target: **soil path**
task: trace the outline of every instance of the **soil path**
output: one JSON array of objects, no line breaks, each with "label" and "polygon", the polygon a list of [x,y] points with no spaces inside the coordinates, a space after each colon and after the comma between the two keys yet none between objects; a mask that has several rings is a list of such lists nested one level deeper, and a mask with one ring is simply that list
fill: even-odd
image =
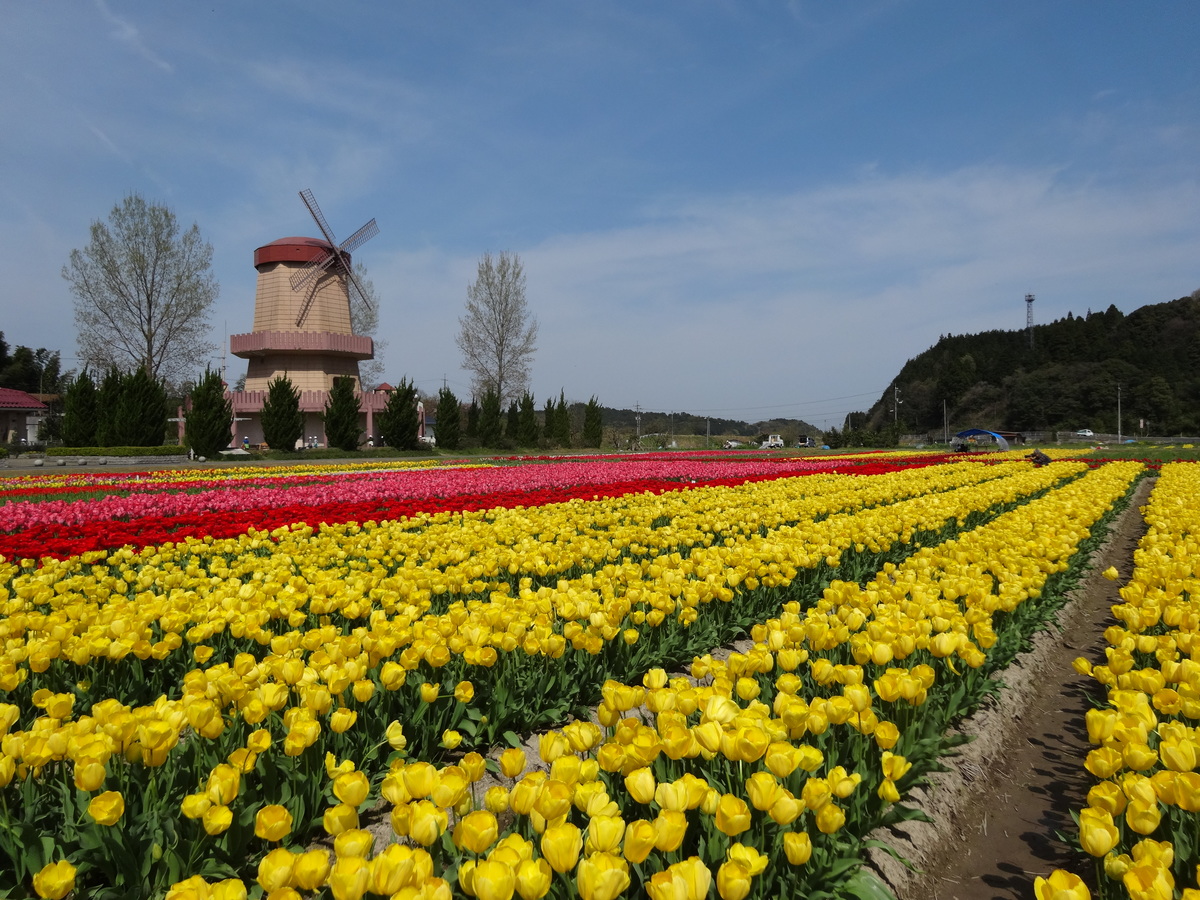
[{"label": "soil path", "polygon": [[[975,739],[947,764],[951,771],[933,776],[918,803],[937,820],[934,824],[912,823],[903,834],[884,837],[920,869],[915,874],[878,853],[872,860],[900,900],[1022,900],[1033,897],[1033,878],[1063,867],[1092,882],[1095,862],[1058,837],[1074,829],[1070,811],[1084,807],[1091,779],[1081,765],[1089,748],[1084,720],[1093,683],[1072,670],[1075,657],[1103,658],[1103,630],[1113,622],[1109,608],[1120,599],[1116,589],[1133,571],[1133,552],[1146,528],[1140,511],[1153,485],[1150,477],[1142,481],[1127,508],[1111,525],[1108,541],[1094,554],[1091,573],[1059,617],[1060,631],[1047,632],[1004,674],[1005,692],[962,726]],[[1122,577],[1111,583],[1099,574],[1113,565]]]}]

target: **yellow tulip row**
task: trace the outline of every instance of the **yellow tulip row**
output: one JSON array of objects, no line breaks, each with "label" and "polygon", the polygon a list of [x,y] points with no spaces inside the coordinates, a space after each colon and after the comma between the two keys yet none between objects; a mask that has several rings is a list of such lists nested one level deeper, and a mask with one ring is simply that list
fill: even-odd
[{"label": "yellow tulip row", "polygon": [[[945,654],[928,638],[912,651],[929,660],[906,670],[886,669],[870,688],[870,674],[885,665],[867,658],[851,663],[832,663],[827,629],[817,634],[788,627],[803,622],[798,605],[789,603],[783,618],[755,628],[756,647],[722,662],[698,658],[688,679],[652,669],[639,684],[607,683],[597,716],[606,736],[592,723],[576,723],[541,737],[538,754],[549,768],[525,774],[510,787],[490,787],[476,812],[467,785],[475,780],[472,761],[439,769],[423,762],[397,763],[383,783],[395,832],[421,845],[431,847],[457,814],[454,844],[473,855],[458,868],[459,885],[482,899],[545,895],[556,873],[573,880],[581,896],[612,898],[628,886],[631,867],[644,877],[649,896],[685,900],[706,896],[714,879],[719,897],[736,900],[747,896],[759,876],[779,885],[805,882],[789,870],[817,858],[830,867],[833,842],[850,816],[859,818],[895,803],[912,764],[891,750],[902,737],[896,725],[879,717],[875,703],[921,705],[937,680],[934,667]],[[929,604],[942,584],[957,597],[956,616],[990,606],[980,601],[993,590],[993,574],[1022,579],[1023,589],[994,596],[997,611],[1037,595],[1047,575],[1060,570],[1076,548],[1069,540],[1055,542],[1025,571],[987,567],[990,553],[1028,548],[1032,528],[1068,513],[1086,525],[1098,520],[1125,491],[1140,466],[1111,466],[929,554],[916,564],[890,568],[874,584],[892,586],[892,604],[910,616]],[[845,606],[845,584],[826,591],[826,612],[843,609],[841,646],[852,643],[889,604],[878,599],[870,615],[861,615],[861,604]],[[503,776],[516,779],[527,767],[523,750],[507,750],[497,760]],[[911,692],[891,694],[887,679],[900,674],[913,682]],[[518,822],[502,839],[497,814],[514,813]],[[833,697],[812,696],[812,685],[837,685]],[[347,812],[329,817],[334,827],[357,821]],[[924,612],[933,621],[949,612],[943,604]],[[911,573],[924,577],[930,590],[919,593]],[[775,691],[771,706],[760,701],[763,691]],[[953,665],[943,665],[941,678],[951,678]],[[682,855],[697,845],[706,848],[698,855]],[[963,653],[968,666],[983,662]]]},{"label": "yellow tulip row", "polygon": [[[1135,571],[1119,591],[1122,600],[1111,611],[1119,623],[1106,629],[1106,662],[1096,665],[1081,657],[1075,668],[1105,687],[1107,705],[1088,711],[1086,721],[1090,743],[1094,744],[1083,765],[1097,779],[1078,818],[1082,849],[1099,860],[1105,895],[1136,899],[1181,896],[1187,900],[1200,900],[1200,874],[1195,867],[1200,855],[1200,681],[1200,467],[1192,463],[1165,464],[1144,513],[1148,529],[1134,555]],[[1064,885],[1076,877],[1064,872],[1057,875]],[[1114,579],[1119,576],[1114,568],[1105,574]]]},{"label": "yellow tulip row", "polygon": [[[500,621],[511,636],[502,643],[549,640],[546,624],[529,641],[511,626],[512,587],[536,608],[532,619],[584,620],[601,610],[609,621],[620,621],[628,610],[602,610],[603,603],[618,598],[644,608],[652,626],[674,608],[682,579],[692,580],[685,604],[701,602],[697,591],[729,600],[741,574],[717,580],[711,571],[745,568],[750,579],[780,580],[770,566],[806,567],[824,558],[834,565],[845,548],[866,542],[875,550],[882,517],[901,541],[912,531],[1047,486],[1063,474],[1009,464],[992,468],[964,463],[866,479],[826,476],[593,503],[575,502],[536,508],[422,516],[395,522],[285,528],[218,541],[191,540],[140,551],[97,552],[61,561],[46,560],[36,571],[0,562],[0,641],[0,690],[14,690],[30,671],[43,672],[58,659],[85,666],[93,660],[162,659],[183,648],[205,664],[206,643],[221,635],[269,645],[275,657],[302,655],[342,635],[340,629],[313,621],[336,613],[352,628],[369,625],[366,643],[372,667],[400,647],[409,647],[406,665],[441,659],[446,634],[458,636],[452,651],[483,643],[462,632],[469,616],[491,636]],[[788,522],[805,531],[804,554],[792,560],[761,560],[773,547],[758,529],[778,529]],[[435,599],[443,605],[453,597],[482,598],[491,595],[491,603],[456,604],[446,616],[425,616]],[[985,479],[983,497],[954,492]],[[533,579],[555,578],[556,588],[533,587]],[[901,517],[924,506],[932,509],[921,518]],[[558,576],[581,572],[564,586]]]},{"label": "yellow tulip row", "polygon": [[[4,765],[8,766],[8,779],[13,777],[18,758],[24,774],[31,768],[35,771],[56,759],[74,759],[74,778],[77,786],[84,790],[96,790],[101,786],[106,763],[114,751],[153,767],[161,765],[173,748],[179,744],[181,733],[190,728],[198,735],[210,738],[218,737],[227,727],[221,708],[234,703],[241,708],[243,719],[252,724],[256,716],[260,722],[273,710],[281,710],[287,705],[290,691],[303,695],[302,705],[288,708],[284,721],[287,733],[284,743],[285,756],[298,756],[314,743],[321,732],[321,726],[316,719],[317,715],[329,714],[328,728],[337,734],[354,727],[355,713],[340,698],[335,709],[332,698],[341,696],[349,687],[358,703],[368,703],[377,686],[368,676],[374,663],[395,652],[399,644],[394,642],[389,649],[387,644],[388,634],[381,637],[371,633],[387,620],[377,612],[366,619],[373,629],[359,628],[348,634],[342,634],[331,625],[309,630],[301,636],[299,642],[283,652],[308,651],[307,664],[297,658],[279,658],[269,665],[249,654],[241,654],[231,665],[212,667],[206,672],[200,668],[189,674],[183,699],[179,701],[160,700],[153,707],[131,710],[114,701],[94,705],[89,716],[70,722],[72,694],[44,690],[34,694],[33,702],[47,714],[37,721],[31,734],[9,734],[5,736],[4,757],[0,764],[0,778],[4,775]],[[780,740],[771,740],[767,744],[780,744],[791,737],[797,726],[795,720],[797,711],[792,709],[785,731],[779,731],[780,726],[763,725],[763,721],[773,721],[769,715],[764,719],[765,707],[750,705],[749,713],[733,711],[727,703],[718,702],[713,698],[720,697],[731,702],[732,693],[723,693],[724,681],[716,678],[710,688],[720,687],[715,694],[700,694],[691,708],[693,712],[699,709],[700,699],[704,701],[705,709],[700,715],[710,717],[698,723],[694,739],[684,737],[681,730],[685,726],[677,719],[673,720],[676,727],[671,735],[655,739],[674,748],[681,758],[711,754],[715,756],[725,747],[725,758],[738,760],[737,754],[754,754],[763,734]],[[778,553],[784,545],[804,542],[810,538],[801,531],[784,526],[774,530],[780,537],[765,540],[754,529],[747,529],[750,533],[738,537],[750,546],[744,553],[723,558],[719,553],[703,563],[710,564],[714,571],[704,573],[697,564],[688,574],[691,580],[701,577],[708,583],[710,578],[723,581],[726,585],[742,585],[753,590],[748,580],[753,578],[768,586],[783,582],[786,571],[772,571],[772,553]],[[939,498],[940,513],[928,519],[915,519],[904,525],[905,519],[878,515],[875,528],[892,528],[895,535],[904,534],[903,529],[896,531],[898,521],[911,532],[914,520],[924,527],[954,516],[961,516],[980,508],[980,501],[988,505],[999,498],[1012,499],[1052,484],[1057,479],[1045,470],[1030,471],[1022,466],[1020,474],[1008,472],[1009,478],[991,482],[987,486],[989,490],[1001,481],[1010,482],[1006,492],[993,493],[981,492],[970,496],[972,501],[955,506],[945,503],[946,497]],[[638,742],[648,743],[650,739],[646,732],[629,725],[623,733],[617,726],[617,735],[625,734],[627,740],[608,741],[597,752],[597,766],[602,765],[605,772],[627,772],[632,763],[643,761],[637,754],[645,751]],[[816,734],[826,707],[832,707],[834,713],[826,719],[831,722],[843,716],[842,723],[852,721],[861,727],[871,722],[871,716],[863,717],[869,706],[862,706],[863,698],[860,691],[848,690],[841,695],[842,699],[830,698],[825,704],[815,703],[817,714],[806,709],[804,714],[805,728]],[[426,638],[436,632],[443,637],[462,636],[466,647],[510,649],[503,646],[503,638],[482,642],[485,635],[472,633],[470,624],[465,617],[456,623],[452,614],[448,619],[438,619],[439,624],[450,623],[450,633],[443,635],[439,628],[429,627]],[[234,753],[230,763],[247,772],[253,770],[261,753],[270,745],[270,733],[261,729],[248,738],[244,746]],[[204,821],[205,830],[220,835],[229,826],[232,816],[227,803],[214,803],[210,800],[210,807],[199,814]],[[657,573],[652,570],[656,563],[652,562],[643,570],[638,566],[638,582],[669,597],[673,596],[670,574],[662,565]],[[905,764],[900,758],[882,766],[881,770],[894,773],[884,778],[890,789],[882,782],[880,798],[891,799],[895,791],[895,779],[901,777]],[[837,552],[856,543],[881,543],[880,539],[873,537],[872,530],[860,530],[842,538]],[[679,707],[667,707],[666,694],[658,693],[651,702],[661,707],[655,711],[660,716],[673,711],[686,718],[690,700],[684,699]],[[605,884],[616,884],[622,879],[613,873],[618,872],[622,866],[597,859],[595,865],[603,868]],[[782,646],[774,649],[781,651],[784,666],[792,662],[792,670],[803,661],[797,647]],[[141,593],[149,592],[152,584],[134,586],[141,574],[130,567],[127,571],[134,577],[121,577],[127,586],[126,593],[137,590]],[[839,817],[835,807],[817,820],[817,828],[823,832],[822,824],[832,832],[837,830],[833,825]],[[659,551],[660,557],[674,545],[670,544],[651,546],[654,535],[648,535],[639,548],[644,553]],[[8,731],[19,712],[15,707],[8,707],[0,713],[0,720],[9,719],[3,730]],[[118,618],[104,622],[104,630],[114,638],[121,633],[120,628],[113,632],[113,623],[123,621]],[[618,706],[628,701],[627,697],[610,705],[607,695],[600,715],[609,716],[604,710],[608,707],[619,712]],[[764,793],[758,802],[766,802],[762,797],[772,797],[772,806],[784,796],[767,790],[768,786],[763,784]],[[846,781],[833,767],[832,776],[838,790],[846,790]],[[245,581],[239,588],[236,595],[240,600],[249,600],[250,596],[242,596],[246,587],[252,587],[259,582]],[[743,698],[750,688],[742,684],[740,675],[734,684],[738,696]],[[772,509],[771,502],[760,493],[754,507]],[[887,728],[877,733],[875,727],[867,727],[865,733],[888,738],[889,732]],[[1094,473],[1079,483],[1088,483],[1094,492],[1098,473]],[[380,681],[389,688],[386,663],[379,672]],[[731,730],[723,727],[719,736],[711,723],[727,726],[735,721],[739,722]],[[820,552],[828,556],[834,544],[820,544]],[[723,819],[727,824],[738,817],[727,809]],[[926,674],[917,666],[912,677],[923,680]],[[335,829],[340,821],[350,821],[346,815],[340,820],[335,815],[331,821]],[[588,616],[588,628],[604,626]],[[788,857],[804,855],[795,847],[788,851]],[[740,807],[730,799],[724,806],[740,811]],[[53,588],[50,597],[59,597],[66,592]],[[816,787],[809,789],[810,796],[819,797],[821,792]],[[1072,496],[1064,490],[1050,494],[1050,499],[1059,495]],[[234,675],[239,679],[250,678],[251,688],[243,681],[240,687]],[[786,636],[795,644],[795,636],[789,626]],[[174,635],[178,636],[181,631],[168,631],[164,641]],[[959,641],[953,652],[968,649]],[[361,531],[352,526],[347,530],[351,536]],[[580,580],[591,576],[594,582],[597,573],[585,573]],[[81,621],[97,614],[93,612],[80,616]],[[882,508],[893,512],[903,504]],[[686,596],[683,587],[673,599]],[[977,627],[973,634],[977,642],[981,638]],[[724,880],[731,883],[739,880],[731,875]],[[914,511],[931,515],[914,504]],[[144,562],[152,566],[158,564],[152,558]],[[814,811],[825,808],[822,803],[812,807]],[[226,627],[233,631],[238,625],[226,623]],[[765,644],[779,642],[773,635]],[[732,865],[729,871],[737,874],[741,871]],[[652,521],[662,516],[661,506]],[[129,553],[129,561],[138,559],[137,555]],[[273,650],[279,637],[271,638]],[[840,517],[831,516],[818,525]],[[686,878],[676,871],[672,878],[672,884],[676,876]],[[868,510],[858,515],[871,515],[874,511]],[[209,575],[216,582],[222,581],[216,575]],[[694,549],[689,559],[702,551]],[[968,596],[970,591],[960,591],[960,596]],[[799,614],[796,606],[788,614]],[[464,696],[469,700],[469,691],[464,688]],[[719,826],[721,819],[718,815],[718,830],[727,835]],[[437,528],[435,521],[426,530]],[[195,635],[184,632],[190,641]],[[809,636],[806,630],[803,640],[808,642]],[[271,678],[263,678],[269,668]],[[661,692],[664,686],[660,685],[653,689]],[[828,539],[837,542],[839,538],[835,535]],[[42,603],[49,602],[49,597],[42,597]],[[1105,467],[1101,472],[1110,471],[1113,467]],[[722,808],[719,802],[713,814]],[[143,604],[149,601],[150,597],[143,597]],[[718,873],[718,887],[723,879]],[[28,621],[21,627],[30,629]],[[59,729],[59,723],[70,726]],[[651,531],[666,530],[662,526]],[[682,510],[674,515],[684,516]],[[904,473],[910,477],[918,473]],[[496,633],[511,634],[507,630]],[[751,564],[756,565],[751,575]],[[224,597],[229,601],[234,594]],[[925,563],[925,572],[931,564]],[[398,742],[403,739],[398,736],[394,739]],[[110,801],[108,810],[114,809]],[[648,511],[642,518],[651,516]],[[789,843],[797,844],[798,838]],[[539,522],[539,528],[547,528]],[[218,788],[217,797],[222,796]],[[735,798],[744,805],[745,801]],[[671,527],[675,527],[673,517]]]}]

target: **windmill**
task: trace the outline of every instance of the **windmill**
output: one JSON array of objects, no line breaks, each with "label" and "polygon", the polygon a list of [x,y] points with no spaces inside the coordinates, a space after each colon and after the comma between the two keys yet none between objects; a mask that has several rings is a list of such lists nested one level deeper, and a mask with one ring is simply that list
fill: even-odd
[{"label": "windmill", "polygon": [[290,279],[291,288],[299,293],[311,285],[296,321],[296,327],[301,327],[315,299],[317,284],[326,271],[340,272],[346,276],[348,290],[352,289],[367,307],[371,306],[368,298],[352,272],[349,254],[378,233],[379,229],[374,218],[364,225],[344,242],[338,244],[310,189],[306,189],[298,193],[329,245],[328,251],[312,260],[295,272]]}]

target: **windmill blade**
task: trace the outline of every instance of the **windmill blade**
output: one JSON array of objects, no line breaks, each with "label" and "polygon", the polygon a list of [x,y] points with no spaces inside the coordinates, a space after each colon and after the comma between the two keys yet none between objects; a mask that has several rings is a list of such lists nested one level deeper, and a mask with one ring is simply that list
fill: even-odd
[{"label": "windmill blade", "polygon": [[309,290],[296,320],[296,327],[298,328],[302,326],[315,299],[317,291],[317,285],[313,284]]},{"label": "windmill blade", "polygon": [[291,287],[295,291],[299,291],[317,278],[339,258],[334,251],[327,251],[320,257],[312,260],[293,274],[290,280]]},{"label": "windmill blade", "polygon": [[352,286],[354,290],[362,301],[369,309],[373,308],[366,293],[349,267],[343,264],[343,267],[347,277],[348,284]]},{"label": "windmill blade", "polygon": [[379,230],[375,219],[373,218],[341,244],[339,248],[343,253],[349,253],[365,242],[378,234]]},{"label": "windmill blade", "polygon": [[337,242],[333,235],[332,231],[324,217],[319,207],[311,190],[305,189],[299,193],[302,200],[320,229],[325,238],[332,247],[337,247]]}]

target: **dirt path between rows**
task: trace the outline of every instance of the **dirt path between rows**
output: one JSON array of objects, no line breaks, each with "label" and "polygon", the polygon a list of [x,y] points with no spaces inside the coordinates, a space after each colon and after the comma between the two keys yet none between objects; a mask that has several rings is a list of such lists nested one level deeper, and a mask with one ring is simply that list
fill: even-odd
[{"label": "dirt path between rows", "polygon": [[[1004,675],[1005,688],[1001,696],[963,724],[962,730],[976,738],[948,763],[949,772],[936,774],[914,800],[936,820],[933,824],[910,823],[903,834],[880,835],[919,868],[915,874],[881,853],[873,854],[874,864],[899,900],[1027,900],[1033,896],[1033,879],[1062,867],[1082,876],[1094,891],[1092,858],[1072,849],[1059,835],[1069,835],[1074,827],[1069,811],[1084,807],[1091,777],[1081,766],[1089,748],[1084,720],[1094,682],[1073,672],[1072,662],[1076,657],[1103,658],[1103,630],[1113,622],[1109,608],[1119,600],[1117,589],[1132,573],[1133,553],[1146,527],[1139,508],[1145,504],[1154,480],[1142,480],[1125,511],[1111,524],[1108,541],[1094,553],[1091,573],[1059,616],[1059,628],[1037,636],[1031,651],[1022,655]],[[1114,583],[1100,576],[1111,565],[1122,576]]]}]

